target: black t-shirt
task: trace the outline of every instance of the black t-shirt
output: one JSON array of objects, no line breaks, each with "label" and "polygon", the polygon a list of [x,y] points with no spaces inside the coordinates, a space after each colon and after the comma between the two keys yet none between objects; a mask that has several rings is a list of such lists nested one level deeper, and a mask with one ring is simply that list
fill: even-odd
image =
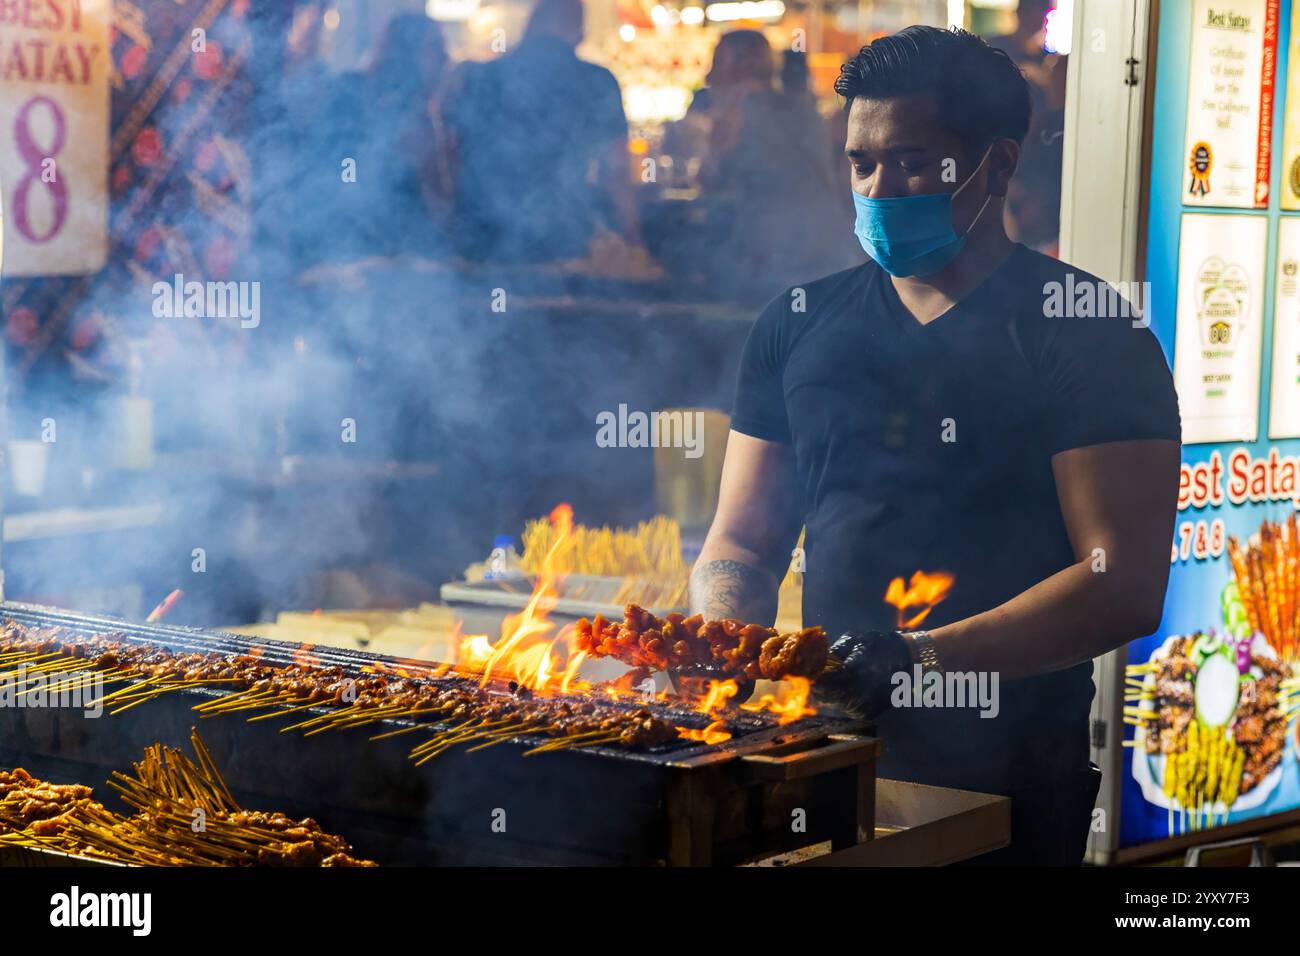
[{"label": "black t-shirt", "polygon": [[[1096,278],[1017,244],[1005,262],[973,292],[942,316],[923,326],[903,307],[889,278],[873,261],[786,292],[762,312],[744,348],[732,425],[737,432],[794,446],[806,529],[803,615],[806,624],[822,624],[833,637],[848,630],[896,628],[896,610],[882,600],[890,580],[920,570],[949,572],[956,577],[951,591],[923,623],[933,628],[995,607],[1075,562],[1057,498],[1050,458],[1064,450],[1120,440],[1180,438],[1180,424],[1172,377],[1155,336],[1128,318],[1052,317],[1046,284],[1060,282],[1063,295]],[[928,783],[997,792],[1086,766],[1091,664],[999,685],[999,716],[981,719],[977,708],[890,708],[877,723],[886,746],[882,775]]]}]

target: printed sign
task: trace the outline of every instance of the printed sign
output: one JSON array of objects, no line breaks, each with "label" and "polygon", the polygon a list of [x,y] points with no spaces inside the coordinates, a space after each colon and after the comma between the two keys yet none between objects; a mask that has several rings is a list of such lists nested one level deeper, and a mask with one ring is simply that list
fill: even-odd
[{"label": "printed sign", "polygon": [[1264,217],[1186,214],[1182,218],[1180,243],[1174,367],[1185,444],[1224,441],[1253,441],[1257,437],[1261,347],[1262,305],[1266,256],[1267,221]]},{"label": "printed sign", "polygon": [[1293,65],[1300,63],[1300,31],[1296,30],[1300,22],[1300,5],[1293,4],[1290,23],[1288,63],[1292,65],[1287,72],[1283,118],[1284,136],[1280,197],[1280,205],[1282,209],[1300,210],[1300,70]]},{"label": "printed sign", "polygon": [[1194,0],[1184,155],[1185,166],[1183,200],[1186,205],[1252,208],[1267,208],[1271,165],[1272,115],[1275,83],[1279,0]]},{"label": "printed sign", "polygon": [[0,184],[4,189],[4,274],[24,276],[68,275],[98,271],[105,263],[107,246],[110,38],[111,0],[43,0],[37,2],[0,2]]},{"label": "printed sign", "polygon": [[1300,218],[1282,218],[1278,227],[1277,268],[1275,282],[1269,434],[1271,439],[1300,438]]}]

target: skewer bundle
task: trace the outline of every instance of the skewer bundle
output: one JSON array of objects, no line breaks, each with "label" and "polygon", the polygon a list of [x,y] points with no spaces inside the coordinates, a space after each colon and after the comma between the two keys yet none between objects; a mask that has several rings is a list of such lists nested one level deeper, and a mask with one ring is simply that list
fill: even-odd
[{"label": "skewer bundle", "polygon": [[[90,788],[74,785],[57,786],[33,779],[21,769],[0,774],[0,842],[30,847],[50,848],[137,865],[252,866],[375,866],[350,856],[351,848],[342,838],[325,832],[311,817],[296,821],[282,814],[246,811],[239,807],[198,734],[191,732],[197,763],[178,749],[155,744],[147,749],[143,760],[133,765],[134,776],[115,772],[109,783],[136,812],[129,816],[116,815],[91,798]],[[30,795],[48,795],[44,802]]]},{"label": "skewer bundle", "polygon": [[660,515],[631,529],[575,525],[570,528],[546,518],[527,522],[522,537],[524,550],[520,560],[525,570],[535,573],[543,571],[621,577],[665,577],[684,576],[688,570],[682,555],[680,528],[672,519]]},{"label": "skewer bundle", "polygon": [[[543,519],[528,522],[522,535],[524,549],[520,563],[529,573],[577,574],[625,579],[611,603],[619,604],[631,602],[654,607],[683,607],[687,599],[689,570],[683,557],[680,529],[676,521],[661,515],[630,529],[604,527],[596,528]],[[565,597],[583,600],[582,585],[572,582],[565,585]]]},{"label": "skewer bundle", "polygon": [[[1238,797],[1242,784],[1246,755],[1226,726],[1209,727],[1190,714],[1182,734],[1170,735],[1160,732],[1168,717],[1156,706],[1158,694],[1143,678],[1148,674],[1160,674],[1161,664],[1129,665],[1126,669],[1123,721],[1131,726],[1144,728],[1148,753],[1164,753],[1165,759],[1162,789],[1169,803],[1169,835],[1215,825],[1215,805],[1222,805],[1220,824],[1227,820],[1228,810]],[[1125,747],[1138,747],[1137,739],[1125,740]],[[1178,826],[1174,826],[1176,806]]]},{"label": "skewer bundle", "polygon": [[1253,633],[1262,633],[1283,661],[1293,663],[1300,659],[1300,528],[1297,524],[1297,515],[1293,512],[1285,522],[1273,523],[1266,520],[1243,548],[1237,537],[1228,537],[1228,553],[1249,625]]}]

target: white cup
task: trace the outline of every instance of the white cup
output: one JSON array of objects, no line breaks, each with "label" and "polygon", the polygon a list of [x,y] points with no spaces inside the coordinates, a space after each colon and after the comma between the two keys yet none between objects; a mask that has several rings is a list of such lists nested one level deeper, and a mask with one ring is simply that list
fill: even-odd
[{"label": "white cup", "polygon": [[39,496],[44,489],[49,448],[48,444],[39,440],[11,440],[8,444],[11,489],[18,495]]}]

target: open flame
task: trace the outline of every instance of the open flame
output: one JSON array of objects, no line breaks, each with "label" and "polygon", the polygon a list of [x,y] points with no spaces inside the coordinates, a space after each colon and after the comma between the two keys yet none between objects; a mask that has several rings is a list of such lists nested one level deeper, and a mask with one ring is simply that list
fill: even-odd
[{"label": "open flame", "polygon": [[726,728],[725,721],[718,720],[713,722],[703,729],[697,729],[681,727],[676,728],[680,736],[684,739],[697,741],[711,745],[721,743],[731,739],[732,735]]},{"label": "open flame", "polygon": [[[557,535],[543,562],[528,603],[520,613],[505,617],[496,640],[485,634],[462,634],[459,622],[453,633],[454,660],[436,665],[436,674],[452,672],[477,678],[484,687],[491,682],[511,682],[536,694],[602,694],[614,699],[666,699],[667,692],[655,692],[644,671],[630,670],[617,680],[603,683],[598,687],[578,676],[588,653],[575,649],[572,625],[560,628],[550,618],[564,577],[556,559],[573,532],[574,514],[569,504],[559,504],[549,516]],[[678,727],[682,738],[716,744],[731,738],[724,715],[729,703],[739,694],[736,680],[711,681],[708,691],[695,709],[713,719],[705,729]],[[775,684],[775,691],[741,706],[749,712],[773,712],[782,725],[816,713],[808,704],[810,682],[798,677]],[[392,663],[378,662],[365,668],[368,672],[410,677],[429,674],[430,661],[414,659]],[[309,645],[303,645],[294,656],[301,662],[318,661]]]},{"label": "open flame", "polygon": [[571,532],[574,524],[574,514],[572,506],[562,501],[554,507],[548,516],[552,526],[566,535]]},{"label": "open flame", "polygon": [[478,674],[483,686],[495,679],[512,681],[522,687],[541,693],[561,693],[587,689],[587,683],[576,681],[576,674],[586,654],[574,651],[566,629],[554,635],[555,623],[548,618],[559,594],[558,583],[564,576],[555,570],[556,556],[573,528],[573,508],[564,502],[551,511],[550,519],[558,534],[545,559],[529,602],[520,613],[505,617],[498,639],[494,642],[486,635],[467,635],[460,640],[455,666],[458,671]]},{"label": "open flame", "polygon": [[763,694],[757,701],[751,701],[740,705],[742,710],[753,711],[768,711],[778,716],[778,724],[784,725],[808,716],[813,716],[817,711],[808,705],[812,683],[806,678],[792,676],[776,684],[776,693]]},{"label": "open flame", "polygon": [[[751,712],[768,712],[777,716],[780,725],[791,723],[804,717],[816,715],[816,710],[808,704],[812,685],[808,678],[790,677],[785,680],[773,683],[773,691],[765,693],[757,699],[740,704],[740,709]],[[689,732],[687,728],[678,728],[679,732],[689,739],[705,739],[699,735],[710,731],[714,737],[725,723],[721,719],[729,701],[738,695],[739,687],[735,680],[728,679],[722,681],[710,680],[707,692],[694,708],[701,713],[721,718],[705,730]]]},{"label": "open flame", "polygon": [[954,582],[954,576],[946,572],[925,572],[917,570],[911,577],[910,585],[905,585],[903,578],[897,576],[890,583],[883,599],[897,609],[897,627],[902,628],[913,628],[919,626],[935,606],[946,598]]},{"label": "open flame", "polygon": [[707,692],[697,705],[695,709],[704,714],[711,714],[715,711],[722,710],[730,699],[736,696],[739,690],[736,680],[727,679],[722,681],[710,680]]},{"label": "open flame", "polygon": [[313,644],[304,644],[296,648],[292,656],[295,664],[307,668],[319,668],[321,665],[321,659],[317,655],[312,653]]}]

